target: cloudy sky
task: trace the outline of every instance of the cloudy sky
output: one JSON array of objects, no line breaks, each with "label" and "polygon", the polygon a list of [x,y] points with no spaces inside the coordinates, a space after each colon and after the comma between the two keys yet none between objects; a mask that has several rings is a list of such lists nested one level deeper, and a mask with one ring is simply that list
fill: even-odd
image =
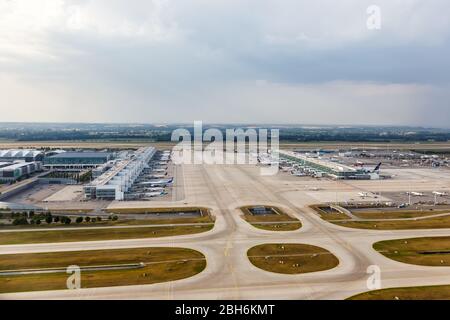
[{"label": "cloudy sky", "polygon": [[[450,127],[450,0],[142,0],[0,0],[0,121],[139,122],[189,122],[200,119],[206,122],[353,124],[403,124]],[[374,3],[381,9],[381,28],[373,31],[367,27],[367,8]]]}]

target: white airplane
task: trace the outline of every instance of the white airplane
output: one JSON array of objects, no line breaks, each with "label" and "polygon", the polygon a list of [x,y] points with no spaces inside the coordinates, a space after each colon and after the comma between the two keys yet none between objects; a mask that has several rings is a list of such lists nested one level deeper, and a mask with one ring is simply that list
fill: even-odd
[{"label": "white airplane", "polygon": [[161,187],[152,187],[148,188],[145,188],[146,191],[153,192],[161,192],[165,190],[165,188]]},{"label": "white airplane", "polygon": [[362,168],[365,173],[374,173],[379,174],[382,163],[380,162],[374,169]]},{"label": "white airplane", "polygon": [[424,196],[424,194],[419,192],[409,192],[406,194],[414,196],[420,196],[418,197]]},{"label": "white airplane", "polygon": [[275,161],[271,159],[258,159],[258,162],[262,165],[268,165],[272,166],[274,165],[278,165],[278,162]]},{"label": "white airplane", "polygon": [[292,171],[291,174],[295,176],[302,177],[307,175],[302,172],[298,171]]},{"label": "white airplane", "polygon": [[159,174],[154,174],[156,175],[151,175],[145,176],[145,178],[152,179],[162,179],[167,175]]},{"label": "white airplane", "polygon": [[449,194],[445,192],[441,192],[435,191],[433,193],[434,195],[442,197],[442,196],[446,196]]},{"label": "white airplane", "polygon": [[163,187],[151,187],[139,186],[134,189],[136,193],[143,192],[161,192],[165,191],[165,188]]},{"label": "white airplane", "polygon": [[358,194],[360,197],[365,198],[369,196],[370,195],[366,192],[359,192]]},{"label": "white airplane", "polygon": [[144,199],[147,198],[151,198],[163,195],[166,193],[159,191],[161,192],[154,192],[144,193],[142,194]]},{"label": "white airplane", "polygon": [[151,180],[143,182],[137,184],[139,185],[144,186],[159,187],[163,187],[173,183],[173,178],[171,178],[169,179]]}]

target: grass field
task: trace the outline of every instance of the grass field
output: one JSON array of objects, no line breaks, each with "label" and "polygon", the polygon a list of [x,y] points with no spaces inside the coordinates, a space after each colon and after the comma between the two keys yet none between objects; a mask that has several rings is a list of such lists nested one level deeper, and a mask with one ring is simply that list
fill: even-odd
[{"label": "grass field", "polygon": [[438,214],[447,213],[449,210],[421,211],[414,211],[410,210],[406,211],[383,211],[353,212],[351,213],[361,218],[370,219],[375,219],[371,221],[361,221],[353,220],[348,216],[344,214],[338,214],[327,212],[322,206],[314,205],[310,207],[318,213],[322,219],[334,224],[345,227],[361,229],[382,230],[396,230],[419,229],[429,229],[450,228],[450,216],[432,217],[415,220],[375,220],[378,219],[394,219],[415,218]]},{"label": "grass field", "polygon": [[450,210],[446,210],[420,211],[407,210],[401,211],[381,211],[383,212],[377,211],[352,211],[352,214],[360,218],[365,219],[401,219],[410,218],[423,217],[440,214],[445,213],[450,213]]},{"label": "grass field", "polygon": [[339,264],[339,260],[331,253],[325,249],[315,246],[303,244],[263,244],[252,248],[248,250],[247,255],[251,263],[255,266],[263,270],[277,273],[288,274],[300,274],[328,270],[334,268]]},{"label": "grass field", "polygon": [[194,234],[209,231],[214,227],[213,223],[208,225],[178,226],[163,226],[132,228],[134,227],[117,229],[113,228],[86,230],[87,229],[79,230],[74,229],[66,230],[19,232],[4,232],[0,233],[0,245],[36,243],[68,242],[85,241],[114,240],[162,237],[181,235]]},{"label": "grass field", "polygon": [[402,220],[388,221],[349,221],[351,220],[343,221],[337,221],[331,223],[342,226],[352,228],[366,229],[379,230],[395,230],[418,229],[429,229],[450,228],[450,216],[445,216],[443,217],[430,218],[419,220],[408,220],[400,221]]},{"label": "grass field", "polygon": [[276,223],[264,224],[252,223],[252,226],[256,227],[256,228],[268,231],[294,231],[299,229],[303,226],[302,225],[299,221],[298,223]]},{"label": "grass field", "polygon": [[[199,273],[206,267],[206,261],[203,254],[194,250],[182,248],[173,248],[148,248],[104,250],[48,253],[18,254],[0,255],[0,270],[10,270],[52,268],[66,268],[71,265],[84,266],[113,265],[137,263],[145,263],[142,268],[126,270],[94,271],[81,271],[81,288],[90,288],[116,286],[150,284],[187,278]],[[53,273],[47,274],[0,276],[0,293],[12,292],[33,291],[66,289],[66,281],[69,275],[65,273]]]},{"label": "grass field", "polygon": [[21,148],[42,148],[46,147],[53,148],[89,148],[100,149],[109,148],[124,149],[137,148],[150,145],[154,146],[160,149],[171,149],[175,144],[175,142],[155,142],[151,140],[142,140],[134,139],[136,140],[129,139],[131,140],[91,140],[87,141],[81,140],[71,140],[49,141],[26,141],[4,140],[0,140],[0,149]]},{"label": "grass field", "polygon": [[[39,148],[43,147],[60,148],[123,148],[137,148],[142,146],[146,146],[150,144],[161,149],[167,149],[172,147],[177,142],[157,142],[150,140],[140,139],[118,140],[71,140],[49,141],[19,141],[2,139],[0,142],[0,149],[20,148]],[[375,148],[390,149],[411,150],[422,151],[420,150],[441,151],[450,149],[450,143],[446,142],[399,143],[357,142],[341,142],[343,141],[327,142],[314,141],[308,142],[295,142],[282,140],[279,145],[283,148],[299,148],[303,147],[310,148],[327,148],[350,147],[357,147],[366,149]]]},{"label": "grass field", "polygon": [[442,286],[429,286],[417,287],[397,288],[387,289],[372,291],[356,295],[347,299],[348,300],[450,300],[450,285],[444,285]]},{"label": "grass field", "polygon": [[311,206],[310,207],[318,213],[322,219],[327,221],[334,220],[347,220],[351,218],[347,215],[343,213],[337,212],[336,210],[332,210],[330,209],[327,211],[325,206],[315,205]]},{"label": "grass field", "polygon": [[169,207],[157,208],[153,207],[151,208],[107,208],[105,211],[109,213],[122,214],[140,214],[163,213],[174,213],[190,211],[200,211],[202,216],[206,216],[210,215],[209,209],[202,207]]},{"label": "grass field", "polygon": [[[155,225],[168,224],[178,224],[201,223],[214,223],[214,219],[210,216],[205,216],[201,217],[192,217],[170,218],[164,218],[134,219],[123,219],[115,221],[108,220],[105,218],[99,222],[87,222],[77,223],[73,222],[69,225],[58,223],[54,223],[48,224],[45,222],[43,222],[39,225],[34,224],[13,226],[14,225],[0,225],[0,230],[5,230],[9,229],[13,230],[20,229],[42,229],[53,228],[76,229],[80,227],[98,227],[121,226]],[[96,216],[92,216],[93,219]]]},{"label": "grass field", "polygon": [[[256,206],[245,206],[240,208],[243,213],[243,219],[249,223],[253,226],[260,229],[270,231],[292,231],[300,229],[302,226],[301,222],[297,219],[288,215],[279,208],[275,207],[270,207],[276,214],[255,215],[250,212],[250,209]],[[291,222],[289,223],[282,223],[284,222]]]},{"label": "grass field", "polygon": [[429,237],[406,239],[382,241],[374,244],[372,248],[389,258],[401,262],[417,265],[430,266],[450,266],[450,236],[448,237]]}]

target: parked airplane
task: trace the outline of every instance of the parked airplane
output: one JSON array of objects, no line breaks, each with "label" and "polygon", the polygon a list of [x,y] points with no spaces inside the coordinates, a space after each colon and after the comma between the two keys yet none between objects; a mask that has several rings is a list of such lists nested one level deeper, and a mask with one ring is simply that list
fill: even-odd
[{"label": "parked airplane", "polygon": [[445,192],[441,192],[435,191],[432,193],[437,196],[442,196],[440,197],[444,196],[446,196],[449,194]]},{"label": "parked airplane", "polygon": [[382,164],[381,162],[372,170],[365,168],[362,169],[366,172],[364,173],[374,173],[379,174],[379,172]]},{"label": "parked airplane", "polygon": [[132,199],[146,199],[155,197],[160,196],[165,194],[167,193],[163,192],[159,191],[161,192],[144,192],[140,193],[138,192],[134,192],[131,196]]},{"label": "parked airplane", "polygon": [[150,180],[143,182],[137,184],[139,185],[144,186],[159,187],[163,187],[172,184],[173,180],[173,178],[171,178],[169,179]]},{"label": "parked airplane", "polygon": [[152,187],[148,188],[146,187],[143,189],[149,192],[164,192],[165,188],[163,187]]},{"label": "parked airplane", "polygon": [[360,197],[365,198],[369,196],[370,195],[366,192],[359,192],[358,194]]},{"label": "parked airplane", "polygon": [[150,179],[162,179],[166,177],[166,174],[152,174],[150,175],[144,175],[143,178]]},{"label": "parked airplane", "polygon": [[274,160],[265,158],[265,159],[258,158],[258,162],[263,165],[268,165],[272,166],[274,165],[278,165],[278,162]]},{"label": "parked airplane", "polygon": [[306,174],[302,172],[298,171],[292,171],[291,174],[295,176],[301,177],[306,176]]},{"label": "parked airplane", "polygon": [[154,192],[144,193],[142,194],[144,199],[147,198],[151,198],[163,195],[166,194],[162,191],[163,192],[159,191],[161,192]]},{"label": "parked airplane", "polygon": [[165,191],[165,188],[163,187],[150,187],[140,186],[136,186],[135,188],[134,186],[132,190],[137,193],[142,192],[161,192]]},{"label": "parked airplane", "polygon": [[407,195],[418,196],[424,196],[424,194],[419,192],[407,192]]}]

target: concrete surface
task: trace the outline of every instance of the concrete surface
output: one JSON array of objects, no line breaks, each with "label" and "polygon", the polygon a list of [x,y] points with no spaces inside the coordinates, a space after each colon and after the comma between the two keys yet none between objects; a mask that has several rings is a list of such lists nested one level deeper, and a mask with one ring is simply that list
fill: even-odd
[{"label": "concrete surface", "polygon": [[[207,257],[207,267],[202,273],[187,279],[160,284],[106,288],[1,294],[0,299],[343,299],[358,293],[368,291],[366,283],[369,276],[366,269],[372,265],[380,266],[382,288],[404,286],[450,284],[450,267],[427,267],[410,265],[390,260],[372,249],[372,244],[382,240],[426,236],[447,236],[450,229],[422,230],[378,231],[352,229],[336,226],[321,219],[307,206],[330,199],[330,194],[342,201],[357,196],[358,192],[405,192],[412,186],[420,185],[419,190],[450,190],[450,174],[435,175],[425,171],[399,174],[395,179],[387,181],[337,181],[305,179],[282,173],[275,176],[259,176],[259,167],[246,165],[184,165],[176,179],[183,179],[183,197],[174,196],[174,201],[130,202],[113,202],[109,208],[129,207],[188,206],[207,206],[217,218],[214,230],[199,234],[162,238],[44,244],[12,245],[0,246],[0,254],[38,252],[169,246],[191,248],[201,251]],[[248,248],[265,243],[304,243],[322,247],[330,251],[339,258],[340,264],[332,270],[300,275],[284,275],[267,272],[254,267],[245,256]],[[246,205],[270,205],[279,207],[301,220],[303,226],[299,231],[273,232],[256,229],[240,218],[240,207]]]}]

